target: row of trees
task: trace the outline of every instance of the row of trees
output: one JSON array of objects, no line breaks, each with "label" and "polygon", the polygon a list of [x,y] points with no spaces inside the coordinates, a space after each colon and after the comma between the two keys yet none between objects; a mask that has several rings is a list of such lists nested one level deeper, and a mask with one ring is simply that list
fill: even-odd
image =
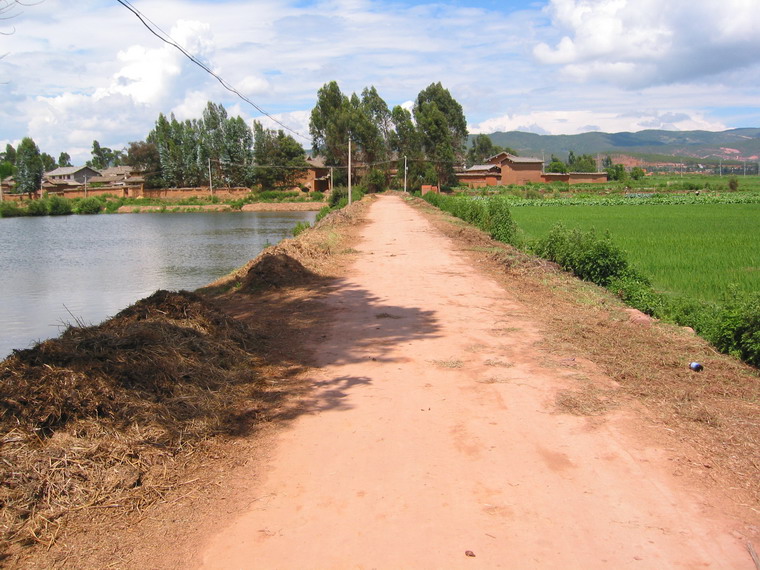
[{"label": "row of trees", "polygon": [[324,85],[318,92],[316,105],[310,115],[310,130],[313,151],[325,157],[328,165],[343,167],[348,166],[349,146],[353,164],[362,164],[368,171],[367,177],[373,182],[389,181],[391,167],[396,166],[400,178],[404,176],[404,165],[408,167],[408,179],[413,188],[425,183],[455,184],[454,166],[464,162],[467,137],[467,127],[462,107],[440,83],[431,84],[417,95],[411,112],[399,105],[390,109],[374,87],[364,88],[360,95],[354,93],[349,96],[342,93],[337,83],[333,81]]},{"label": "row of trees", "polygon": [[[477,137],[475,149],[466,154],[467,128],[462,107],[440,83],[432,84],[418,94],[411,111],[399,106],[390,109],[374,87],[365,88],[360,94],[344,95],[335,81],[324,85],[318,92],[316,104],[309,117],[313,152],[323,156],[327,165],[336,167],[336,183],[345,178],[350,146],[352,160],[367,177],[367,182],[378,187],[387,185],[394,166],[402,179],[406,163],[410,188],[418,188],[422,183],[455,184],[454,167],[467,161],[480,160],[500,151],[486,136]],[[126,150],[113,150],[94,141],[88,166],[98,170],[124,164],[144,172],[147,187],[190,187],[208,184],[210,179],[215,186],[261,186],[265,188],[293,185],[308,166],[304,150],[294,138],[280,130],[266,129],[256,122],[251,130],[241,117],[229,117],[223,105],[208,102],[200,119],[180,121],[173,115],[160,114],[146,140],[131,142]],[[9,144],[0,156],[0,175],[14,175],[17,191],[31,192],[39,188],[43,174],[58,167],[71,165],[69,154],[61,153],[58,161],[40,150],[31,138],[25,138],[16,150]]]},{"label": "row of trees", "polygon": [[[568,160],[564,162],[552,154],[550,163],[545,170],[548,172],[556,173],[579,172],[595,172],[599,171],[595,158],[589,154],[575,155],[573,151],[569,152]],[[609,180],[624,181],[629,179],[638,180],[645,176],[645,171],[640,167],[634,167],[628,171],[623,164],[614,164],[610,156],[606,156],[601,163],[601,170],[607,173]]]}]

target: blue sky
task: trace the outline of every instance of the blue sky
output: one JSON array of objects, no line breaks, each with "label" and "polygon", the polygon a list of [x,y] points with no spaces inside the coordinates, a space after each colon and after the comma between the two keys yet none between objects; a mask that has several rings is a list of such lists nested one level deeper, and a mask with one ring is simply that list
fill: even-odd
[{"label": "blue sky", "polygon": [[[429,2],[354,0],[297,1],[197,0],[132,0],[132,4],[256,103],[307,138],[298,140],[308,147],[308,116],[320,86],[335,79],[347,94],[373,84],[390,106],[409,103],[427,85],[440,80],[463,106],[472,133],[514,130],[556,134],[572,134],[592,130],[615,132],[650,128],[723,130],[727,128],[760,126],[760,11],[755,0],[582,0]],[[113,0],[46,0],[18,10],[0,29],[0,97],[0,146],[31,135],[42,150],[55,156],[67,150],[78,163],[88,159],[93,139],[116,149],[146,137],[160,111],[182,119],[198,117],[207,100],[224,103],[230,112],[248,119],[261,118],[255,110],[223,90],[218,83],[150,34],[130,12]]]}]

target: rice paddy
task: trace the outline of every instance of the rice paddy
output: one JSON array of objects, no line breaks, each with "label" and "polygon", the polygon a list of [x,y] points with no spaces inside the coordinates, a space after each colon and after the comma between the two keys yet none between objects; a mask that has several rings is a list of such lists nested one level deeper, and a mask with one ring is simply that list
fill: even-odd
[{"label": "rice paddy", "polygon": [[614,243],[625,250],[632,265],[650,278],[654,287],[658,290],[705,301],[719,301],[735,287],[744,292],[760,292],[760,204],[692,204],[688,205],[582,206],[525,206],[511,209],[512,216],[527,240],[545,236],[551,227],[560,222],[569,228],[594,229],[600,233],[609,232]]}]

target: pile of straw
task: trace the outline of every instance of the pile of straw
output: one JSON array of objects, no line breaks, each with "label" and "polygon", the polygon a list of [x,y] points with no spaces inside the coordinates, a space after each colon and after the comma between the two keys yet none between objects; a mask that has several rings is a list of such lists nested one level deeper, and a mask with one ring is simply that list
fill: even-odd
[{"label": "pile of straw", "polygon": [[16,351],[0,365],[0,539],[6,545],[13,542],[51,542],[65,514],[89,507],[137,508],[150,502],[172,485],[172,471],[166,467],[194,446],[212,435],[245,433],[251,426],[256,399],[264,390],[256,372],[261,363],[257,354],[265,337],[243,324],[234,320],[203,298],[192,293],[159,291],[96,327],[70,327],[61,337],[40,343],[32,349]]}]

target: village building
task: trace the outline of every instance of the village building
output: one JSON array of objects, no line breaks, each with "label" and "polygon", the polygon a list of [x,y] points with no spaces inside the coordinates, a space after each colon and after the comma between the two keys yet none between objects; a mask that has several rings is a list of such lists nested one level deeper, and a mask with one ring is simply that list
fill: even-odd
[{"label": "village building", "polygon": [[318,156],[313,157],[308,156],[306,160],[309,167],[297,181],[298,185],[306,189],[310,192],[319,192],[326,193],[331,190],[331,168],[325,165],[324,157]]},{"label": "village building", "polygon": [[87,180],[92,178],[101,174],[99,171],[95,170],[88,166],[59,167],[45,174],[43,177],[53,182],[66,182],[72,184],[84,184]]},{"label": "village building", "polygon": [[542,158],[526,157],[519,157],[506,152],[502,152],[488,159],[486,164],[475,165],[457,174],[458,181],[471,188],[479,188],[492,186],[521,185],[532,183],[564,182],[569,184],[594,183],[607,182],[607,174],[603,172],[589,173],[571,173],[559,174],[543,172],[544,162]]}]

